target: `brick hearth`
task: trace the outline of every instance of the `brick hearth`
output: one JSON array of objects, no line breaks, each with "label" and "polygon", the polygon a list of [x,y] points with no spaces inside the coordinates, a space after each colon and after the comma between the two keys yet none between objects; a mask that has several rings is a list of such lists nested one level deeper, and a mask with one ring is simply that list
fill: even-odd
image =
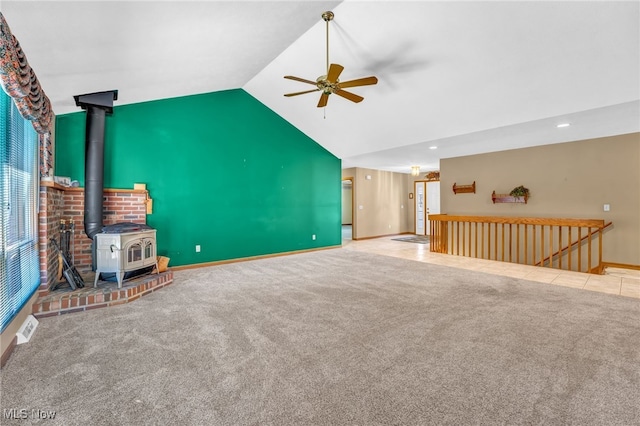
[{"label": "brick hearth", "polygon": [[86,287],[71,291],[68,287],[52,291],[39,297],[32,307],[32,313],[36,318],[40,318],[85,311],[95,309],[114,306],[131,302],[173,283],[173,272],[169,270],[158,274],[150,274],[123,281],[123,288],[117,289],[117,282],[99,281],[97,288],[93,287],[93,275],[82,276]]},{"label": "brick hearth", "polygon": [[[165,287],[173,282],[173,272],[169,270],[159,274],[149,274],[124,281],[121,289],[117,289],[117,282],[100,281],[97,288],[93,287],[94,274],[91,264],[91,240],[86,235],[83,228],[84,214],[84,188],[63,187],[52,182],[41,182],[40,191],[39,231],[41,284],[38,290],[39,297],[32,308],[33,315],[40,318],[65,314],[118,305],[134,301],[161,288]],[[111,189],[105,188],[103,193],[104,199],[103,224],[107,225],[122,222],[146,224],[148,193],[147,189]],[[84,280],[86,287],[72,291],[68,287],[50,291],[58,281],[63,280],[60,276],[58,255],[50,244],[50,239],[59,240],[61,219],[75,224],[73,247],[74,265]]]}]

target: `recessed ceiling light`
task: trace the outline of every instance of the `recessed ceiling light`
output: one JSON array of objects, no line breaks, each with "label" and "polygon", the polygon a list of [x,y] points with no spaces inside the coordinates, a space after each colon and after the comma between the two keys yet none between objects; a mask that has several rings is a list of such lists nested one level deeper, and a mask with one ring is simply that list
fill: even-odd
[{"label": "recessed ceiling light", "polygon": [[437,146],[433,146],[429,147],[429,149],[434,150],[438,148]]},{"label": "recessed ceiling light", "polygon": [[568,127],[572,124],[568,123],[562,123],[555,126],[558,128],[563,128]]}]

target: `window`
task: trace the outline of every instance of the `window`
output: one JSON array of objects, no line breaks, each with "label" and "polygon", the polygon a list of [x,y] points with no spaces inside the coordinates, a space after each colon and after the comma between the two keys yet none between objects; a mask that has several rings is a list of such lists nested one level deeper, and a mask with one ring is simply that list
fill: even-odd
[{"label": "window", "polygon": [[0,229],[0,332],[4,329],[34,293],[40,284],[38,246],[37,212],[38,204],[38,136],[30,122],[21,116],[12,100],[4,91],[0,89],[0,218],[2,223]]}]

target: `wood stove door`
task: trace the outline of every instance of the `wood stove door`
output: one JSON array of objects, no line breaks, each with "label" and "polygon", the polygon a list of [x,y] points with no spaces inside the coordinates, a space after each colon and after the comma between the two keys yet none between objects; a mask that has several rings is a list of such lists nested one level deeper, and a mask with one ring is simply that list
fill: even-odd
[{"label": "wood stove door", "polygon": [[139,239],[130,241],[125,247],[124,254],[125,252],[124,266],[123,270],[128,271],[135,270],[144,267],[144,261],[143,252],[144,254],[143,240]]},{"label": "wood stove door", "polygon": [[143,264],[146,266],[155,265],[157,260],[156,257],[156,249],[155,240],[153,239],[144,238],[142,241],[143,247]]}]

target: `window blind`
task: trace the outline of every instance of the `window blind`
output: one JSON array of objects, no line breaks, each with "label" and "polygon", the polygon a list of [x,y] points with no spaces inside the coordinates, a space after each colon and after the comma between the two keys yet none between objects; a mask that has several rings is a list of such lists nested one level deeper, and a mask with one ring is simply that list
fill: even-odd
[{"label": "window blind", "polygon": [[0,331],[3,331],[40,285],[39,269],[37,216],[38,204],[38,137],[31,123],[22,117],[11,99],[4,91],[0,90],[0,218],[2,222],[0,229]]}]

